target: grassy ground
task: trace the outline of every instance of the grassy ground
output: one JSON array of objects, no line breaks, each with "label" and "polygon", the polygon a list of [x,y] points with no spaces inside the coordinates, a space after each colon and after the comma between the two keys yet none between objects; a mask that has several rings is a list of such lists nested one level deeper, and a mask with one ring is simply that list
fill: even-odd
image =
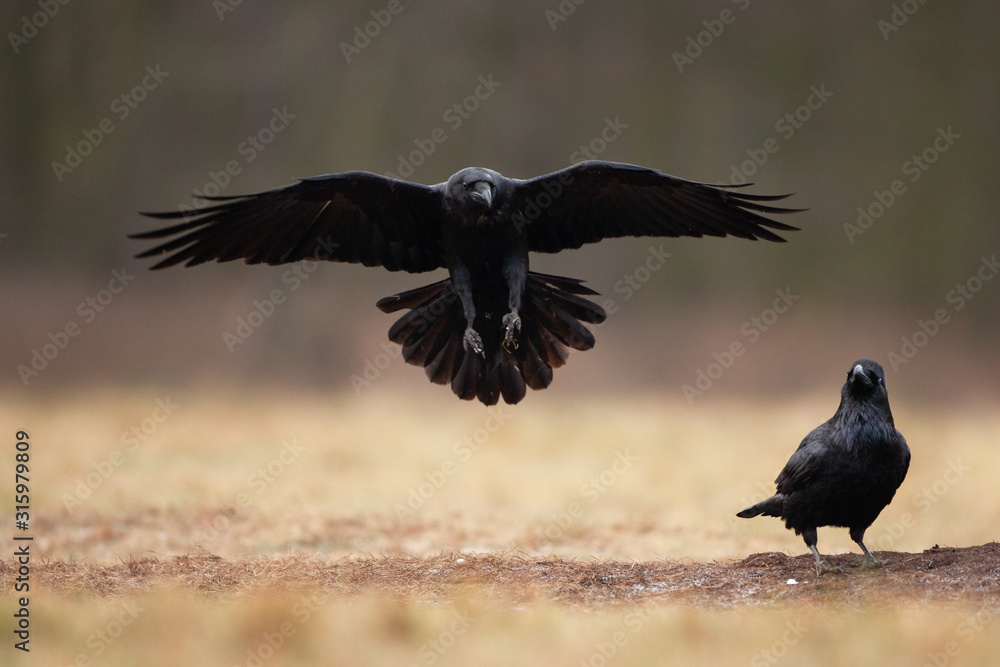
[{"label": "grassy ground", "polygon": [[[733,513],[773,489],[771,481],[804,434],[834,411],[837,396],[801,397],[791,401],[668,403],[649,395],[586,398],[554,392],[532,393],[520,407],[493,409],[459,402],[442,390],[421,396],[379,388],[363,396],[332,396],[277,388],[265,393],[112,389],[33,398],[10,394],[0,405],[0,420],[10,433],[27,428],[32,442],[32,653],[13,651],[7,611],[1,624],[3,664],[404,664],[778,664],[984,664],[1000,650],[1000,634],[988,628],[1000,610],[1000,568],[995,544],[1000,517],[1000,449],[994,445],[1000,417],[980,405],[940,412],[894,403],[895,417],[915,456],[908,479],[866,537],[887,563],[881,570],[862,570],[845,529],[820,529],[820,549],[845,566],[846,574],[815,578],[804,543],[773,519],[737,520]],[[0,569],[8,609],[15,606],[13,562]],[[13,479],[13,455],[0,458],[0,480]],[[4,501],[0,525],[12,526],[11,503]]]}]

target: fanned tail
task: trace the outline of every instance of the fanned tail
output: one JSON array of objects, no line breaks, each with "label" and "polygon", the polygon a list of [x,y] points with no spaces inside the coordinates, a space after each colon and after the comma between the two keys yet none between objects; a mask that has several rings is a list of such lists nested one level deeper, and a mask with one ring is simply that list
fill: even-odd
[{"label": "fanned tail", "polygon": [[527,387],[537,390],[544,389],[551,383],[554,369],[564,365],[568,356],[568,348],[587,350],[594,346],[594,335],[583,324],[599,324],[606,319],[605,310],[582,296],[598,294],[578,280],[528,271],[525,297],[520,310],[521,330],[512,349],[504,348],[503,313],[480,313],[473,326],[483,339],[485,358],[464,348],[463,340],[466,324],[460,301],[450,279],[381,299],[376,305],[385,313],[410,308],[389,330],[389,339],[401,345],[404,359],[409,363],[424,367],[428,378],[436,384],[450,384],[455,394],[466,400],[477,399],[487,405],[493,405],[502,397],[507,404],[515,404],[525,396]]}]

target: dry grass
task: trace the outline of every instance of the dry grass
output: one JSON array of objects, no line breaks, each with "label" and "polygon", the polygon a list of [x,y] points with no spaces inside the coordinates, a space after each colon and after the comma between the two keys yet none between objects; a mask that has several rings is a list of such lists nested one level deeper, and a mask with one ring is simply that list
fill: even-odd
[{"label": "dry grass", "polygon": [[[786,402],[669,404],[648,396],[591,399],[548,393],[530,395],[523,406],[496,413],[440,393],[415,399],[377,384],[366,395],[334,397],[282,390],[252,395],[204,390],[169,395],[178,408],[132,451],[120,436],[150,417],[163,392],[113,390],[2,401],[0,421],[31,432],[33,489],[32,655],[18,655],[6,639],[0,654],[28,664],[271,664],[608,664],[644,664],[670,656],[671,662],[776,664],[922,664],[939,652],[955,664],[977,664],[1000,649],[1000,633],[985,629],[1000,610],[1000,549],[993,543],[1000,520],[1000,449],[993,444],[1000,417],[980,406],[938,414],[897,403],[896,417],[914,452],[914,464],[895,501],[868,532],[869,543],[887,562],[881,570],[863,570],[845,530],[821,529],[820,546],[847,574],[816,578],[803,543],[774,520],[738,521],[732,514],[765,489],[801,437],[835,408],[835,395]],[[8,559],[0,573],[9,600],[13,576]],[[8,480],[12,461],[0,459],[0,476]]]},{"label": "dry grass", "polygon": [[[779,553],[756,554],[734,563],[704,563],[681,560],[662,560],[651,562],[530,558],[510,553],[477,555],[453,553],[433,557],[369,556],[331,560],[316,556],[262,557],[227,560],[206,552],[169,558],[131,558],[107,564],[44,560],[33,567],[34,580],[63,597],[115,598],[155,592],[161,589],[184,590],[206,596],[241,597],[280,594],[316,594],[346,598],[378,594],[400,600],[445,604],[456,598],[495,600],[515,606],[544,601],[594,610],[615,603],[668,603],[710,610],[785,603],[876,608],[887,605],[930,602],[945,607],[968,605],[1000,614],[1000,544],[992,543],[978,547],[930,549],[920,554],[882,552],[883,568],[865,568],[859,555],[831,557],[831,561],[844,567],[846,576],[816,576],[811,554],[793,558]],[[16,570],[0,562],[0,582],[7,591],[13,587]]]}]

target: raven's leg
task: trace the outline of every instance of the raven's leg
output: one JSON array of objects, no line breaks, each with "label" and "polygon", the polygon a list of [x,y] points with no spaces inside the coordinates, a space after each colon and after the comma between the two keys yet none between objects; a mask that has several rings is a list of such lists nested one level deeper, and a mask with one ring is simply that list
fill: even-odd
[{"label": "raven's leg", "polygon": [[505,330],[504,347],[509,351],[511,346],[517,347],[515,336],[521,331],[521,322],[519,311],[526,284],[526,277],[528,265],[527,254],[517,253],[506,258],[503,267],[504,276],[507,283],[509,293],[508,304],[509,312],[502,320]]},{"label": "raven's leg", "polygon": [[479,355],[485,357],[485,353],[481,337],[473,328],[476,315],[472,292],[471,276],[467,267],[462,262],[456,262],[450,271],[452,283],[459,297],[467,324],[463,338],[463,346],[466,351],[470,350]]},{"label": "raven's leg", "polygon": [[802,531],[802,535],[807,545],[815,556],[815,564],[818,576],[829,572],[838,573],[843,571],[840,566],[831,566],[820,554],[816,545],[818,540],[817,531],[816,527],[810,527]]},{"label": "raven's leg", "polygon": [[851,539],[859,545],[863,551],[866,557],[866,561],[865,565],[868,567],[881,567],[882,563],[870,552],[863,542],[863,539],[865,528],[850,528],[850,533]]}]

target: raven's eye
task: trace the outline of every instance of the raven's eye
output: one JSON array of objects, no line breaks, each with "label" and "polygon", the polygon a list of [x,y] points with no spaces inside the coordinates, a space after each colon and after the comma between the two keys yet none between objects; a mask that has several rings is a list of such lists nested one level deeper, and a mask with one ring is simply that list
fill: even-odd
[{"label": "raven's eye", "polygon": [[466,182],[462,184],[463,188],[465,191],[469,191],[472,187],[472,183],[470,182]]}]

